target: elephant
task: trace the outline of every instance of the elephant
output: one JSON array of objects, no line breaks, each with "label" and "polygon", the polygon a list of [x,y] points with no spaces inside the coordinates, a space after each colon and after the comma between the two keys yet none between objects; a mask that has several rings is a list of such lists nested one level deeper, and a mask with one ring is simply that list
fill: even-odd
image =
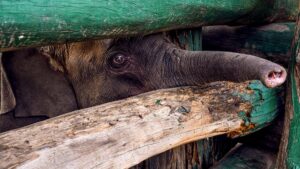
[{"label": "elephant", "polygon": [[1,58],[1,87],[0,128],[1,132],[16,128],[78,109],[89,107],[159,89],[172,87],[197,85],[217,81],[228,81],[239,82],[256,79],[261,81],[266,86],[271,88],[284,84],[287,74],[285,68],[275,63],[255,56],[231,52],[213,51],[189,51],[181,49],[173,43],[166,35],[159,33],[145,36],[86,41],[60,44],[8,52],[4,52]]}]

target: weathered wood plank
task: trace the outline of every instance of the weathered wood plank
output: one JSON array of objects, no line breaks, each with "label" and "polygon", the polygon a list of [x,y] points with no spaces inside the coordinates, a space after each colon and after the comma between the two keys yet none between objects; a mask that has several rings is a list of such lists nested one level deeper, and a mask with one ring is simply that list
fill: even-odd
[{"label": "weathered wood plank", "polygon": [[277,62],[288,65],[290,56],[290,52],[291,44],[293,39],[295,27],[295,23],[289,22],[291,23],[274,23],[266,25],[256,26],[208,26],[203,28],[203,50],[213,50],[228,51],[244,53],[251,54],[271,60]]},{"label": "weathered wood plank", "polygon": [[191,87],[168,89],[151,92],[119,101],[113,102],[90,108],[77,111],[44,121],[30,126],[0,134],[0,168],[18,167],[23,168],[93,168],[126,168],[134,165],[151,156],[183,144],[200,139],[227,133],[231,136],[236,136],[253,131],[269,123],[277,115],[276,107],[280,105],[277,101],[279,89],[268,89],[257,83],[226,83],[214,83],[200,87]]},{"label": "weathered wood plank", "polygon": [[286,110],[285,115],[283,135],[277,161],[276,168],[281,169],[285,169],[287,168],[292,169],[296,169],[300,168],[300,141],[299,143],[300,135],[300,99],[299,101],[300,93],[300,0],[298,7],[299,9],[298,20],[296,24],[296,28],[292,45],[291,60],[289,67],[289,75],[290,77],[288,83],[288,88],[287,92],[285,110]]},{"label": "weathered wood plank", "polygon": [[296,14],[295,4],[297,4],[298,0],[207,0],[170,0],[166,1],[156,0],[149,1],[139,0],[92,1],[70,0],[63,1],[59,0],[1,0],[0,5],[0,51],[23,47],[42,45],[53,43],[61,43],[67,41],[77,41],[94,38],[104,38],[120,36],[125,36],[149,33],[174,29],[216,24],[245,24],[295,20]]}]

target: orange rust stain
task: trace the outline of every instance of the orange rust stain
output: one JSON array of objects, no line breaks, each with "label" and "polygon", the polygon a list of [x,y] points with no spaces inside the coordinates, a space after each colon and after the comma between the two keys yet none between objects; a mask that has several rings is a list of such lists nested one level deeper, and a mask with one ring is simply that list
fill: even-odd
[{"label": "orange rust stain", "polygon": [[240,136],[247,133],[251,130],[255,128],[255,124],[254,123],[250,123],[249,125],[242,124],[240,128],[238,130],[231,132],[227,134],[228,137],[233,138]]}]

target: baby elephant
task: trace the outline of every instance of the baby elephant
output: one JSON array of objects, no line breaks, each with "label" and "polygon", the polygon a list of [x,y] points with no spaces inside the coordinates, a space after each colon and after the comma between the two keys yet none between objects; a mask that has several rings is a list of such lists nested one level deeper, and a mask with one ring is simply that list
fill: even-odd
[{"label": "baby elephant", "polygon": [[120,99],[157,89],[180,86],[195,85],[222,80],[238,82],[255,79],[261,80],[268,87],[275,87],[281,85],[286,80],[286,71],[282,66],[254,56],[236,53],[226,52],[198,51],[200,52],[183,50],[174,45],[167,37],[161,34],[155,34],[142,37],[126,38],[103,40],[96,40],[43,47],[39,49],[29,49],[4,53],[1,59],[1,95],[0,126],[2,131],[18,127],[50,117],[56,116],[77,109],[93,106]]}]

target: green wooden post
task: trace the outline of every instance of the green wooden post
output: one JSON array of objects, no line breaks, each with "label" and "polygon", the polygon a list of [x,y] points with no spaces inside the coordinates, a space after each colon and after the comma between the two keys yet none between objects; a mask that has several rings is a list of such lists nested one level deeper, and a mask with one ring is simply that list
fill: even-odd
[{"label": "green wooden post", "polygon": [[200,0],[153,0],[149,1],[139,0],[129,0],[125,1],[121,0],[107,1],[101,0],[93,1],[71,0],[10,0],[0,0],[0,50],[9,50],[21,47],[25,47],[43,45],[54,43],[61,43],[67,41],[78,41],[86,39],[105,38],[111,37],[136,35],[181,28],[192,27],[203,25],[224,24],[240,24],[263,23],[269,22],[295,20],[296,12],[295,4],[297,4],[298,0]]},{"label": "green wooden post", "polygon": [[[292,94],[291,96],[293,107],[293,114],[291,122],[289,140],[288,152],[287,161],[288,168],[292,169],[296,168],[300,168],[300,113],[299,92],[300,86],[299,82],[300,78],[299,74],[300,66],[300,37],[299,39],[300,33],[300,19],[298,21],[297,28],[295,36],[294,43],[291,67],[290,71],[291,89]],[[300,17],[300,13],[299,16]]]},{"label": "green wooden post", "polygon": [[281,147],[278,158],[277,168],[280,169],[284,168],[295,169],[300,169],[300,101],[299,97],[300,95],[300,73],[299,75],[300,69],[300,1],[299,3],[299,9],[298,20],[296,24],[296,28],[291,53],[292,53],[290,66],[288,71],[290,72],[289,77],[288,87],[286,101],[286,106],[285,121],[284,132]]}]

